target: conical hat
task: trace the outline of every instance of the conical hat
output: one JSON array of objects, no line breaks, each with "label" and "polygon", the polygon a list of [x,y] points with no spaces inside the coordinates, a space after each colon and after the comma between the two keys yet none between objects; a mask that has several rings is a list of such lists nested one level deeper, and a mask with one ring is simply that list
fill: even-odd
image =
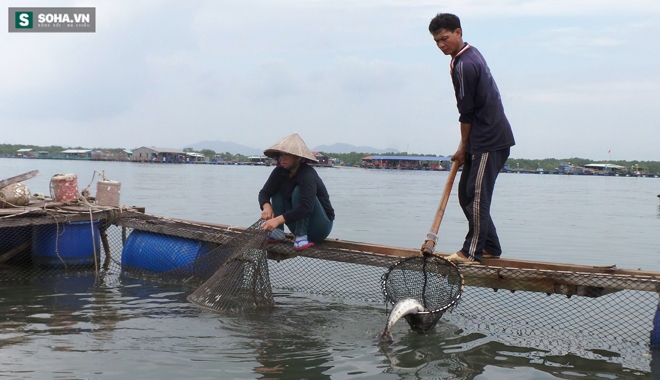
[{"label": "conical hat", "polygon": [[278,142],[264,151],[265,155],[272,158],[280,153],[285,153],[308,159],[317,163],[318,161],[306,145],[302,139],[297,133],[293,133]]}]

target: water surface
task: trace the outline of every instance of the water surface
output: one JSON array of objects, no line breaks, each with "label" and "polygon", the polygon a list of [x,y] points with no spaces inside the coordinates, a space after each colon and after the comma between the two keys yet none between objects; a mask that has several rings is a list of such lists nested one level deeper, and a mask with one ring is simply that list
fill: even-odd
[{"label": "water surface", "polygon": [[[94,276],[36,279],[26,284],[0,284],[0,376],[10,378],[234,378],[238,379],[277,378],[341,379],[354,378],[403,379],[418,378],[515,379],[592,378],[651,378],[649,354],[633,365],[622,365],[608,352],[585,357],[520,346],[509,340],[498,340],[496,334],[464,334],[459,322],[449,317],[428,336],[410,332],[405,323],[396,324],[393,345],[378,345],[373,338],[384,325],[386,316],[383,305],[279,291],[273,311],[226,317],[196,308],[185,300],[190,289],[123,278],[105,285],[94,285]],[[652,178],[594,177],[525,174],[501,174],[497,182],[492,213],[507,257],[522,259],[617,267],[660,271],[660,212],[659,207],[660,180]],[[107,178],[122,182],[121,204],[145,207],[150,214],[246,227],[259,218],[257,193],[272,168],[245,166],[137,164],[114,162],[87,162],[48,160],[0,159],[1,179],[39,168],[41,175],[25,182],[32,192],[48,193],[49,179],[56,173],[77,173],[81,190],[87,186],[95,193],[94,170],[105,171]],[[320,168],[319,172],[327,185],[337,216],[331,238],[413,248],[419,248],[436,212],[448,173],[347,168]],[[454,194],[450,199],[439,233],[438,252],[455,252],[461,245],[467,226]]]}]

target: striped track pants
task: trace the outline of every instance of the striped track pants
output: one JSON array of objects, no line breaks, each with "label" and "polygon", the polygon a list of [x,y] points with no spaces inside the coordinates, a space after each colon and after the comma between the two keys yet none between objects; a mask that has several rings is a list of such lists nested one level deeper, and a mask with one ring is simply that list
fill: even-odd
[{"label": "striped track pants", "polygon": [[466,159],[460,179],[458,188],[459,202],[468,221],[469,229],[463,246],[461,250],[464,255],[474,261],[481,261],[483,251],[485,250],[492,255],[501,255],[502,251],[496,229],[490,214],[490,208],[494,188],[497,177],[509,156],[510,148],[501,150],[475,154],[468,153]]}]

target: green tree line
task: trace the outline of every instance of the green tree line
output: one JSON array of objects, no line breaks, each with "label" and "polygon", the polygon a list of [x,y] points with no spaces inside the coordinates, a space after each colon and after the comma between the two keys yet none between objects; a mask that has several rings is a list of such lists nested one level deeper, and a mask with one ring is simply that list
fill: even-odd
[{"label": "green tree line", "polygon": [[[558,167],[560,163],[569,163],[576,166],[582,166],[595,163],[604,163],[603,161],[596,161],[584,158],[572,157],[574,158],[554,159],[556,158],[534,159],[517,159],[509,158],[506,163],[512,169],[517,169],[518,167],[522,170],[536,170],[541,167],[544,171],[555,171]],[[605,163],[608,163],[625,167],[629,170],[639,170],[645,173],[660,174],[660,162],[656,161],[641,161],[635,160],[631,161],[623,160],[616,160],[614,161],[606,161]]]},{"label": "green tree line", "polygon": [[[0,156],[15,156],[18,149],[32,149],[35,151],[44,151],[49,152],[49,155],[54,155],[68,149],[88,149],[106,152],[118,153],[124,151],[124,148],[96,148],[74,147],[64,147],[55,145],[49,146],[28,145],[16,144],[0,144]],[[200,153],[211,159],[217,154],[223,159],[227,161],[247,161],[247,156],[239,154],[233,154],[229,152],[221,153],[217,153],[213,150],[205,149],[198,151],[191,148],[185,148],[183,152],[193,152]]]},{"label": "green tree line", "polygon": [[[576,166],[582,166],[593,163],[603,163],[603,161],[596,161],[589,159],[574,157],[559,159],[551,158],[533,159],[509,158],[506,163],[512,169],[517,169],[534,171],[541,168],[545,171],[553,171],[557,169],[560,163],[570,163]],[[360,165],[362,158],[372,155],[427,156],[434,157],[438,155],[401,152],[374,153],[364,152],[338,153],[322,152],[330,158],[335,158],[345,165]],[[36,151],[46,151],[53,155],[67,149],[90,149],[82,147],[67,148],[55,145],[45,146],[14,144],[0,144],[0,156],[15,156],[18,149],[32,149]],[[645,173],[660,174],[660,161],[618,160],[613,161],[607,161],[607,163],[623,166],[631,170],[639,170]],[[234,161],[243,162],[247,160],[247,156],[239,154],[233,154],[229,152],[219,153],[209,149],[204,149],[197,152],[191,148],[185,148],[184,151],[200,153],[211,159],[216,155],[227,161]],[[125,148],[91,148],[95,150],[114,152],[121,152]]]},{"label": "green tree line", "polygon": [[[598,163],[603,163],[603,161],[598,161],[582,158],[574,157],[559,159],[552,158],[536,159],[531,159],[509,158],[506,163],[512,169],[517,169],[534,171],[541,168],[545,171],[556,171],[560,163],[570,163],[576,166],[583,166],[587,164]],[[416,156],[437,156],[430,154],[409,154],[405,152],[401,153],[372,153],[362,152],[340,153],[323,152],[327,157],[339,159],[342,164],[347,165],[360,165],[362,158],[372,155],[380,155],[384,156],[391,155],[399,155],[403,156],[407,155]],[[639,170],[645,173],[660,174],[660,161],[617,160],[615,161],[607,161],[607,163],[623,166],[629,169]]]},{"label": "green tree line", "polygon": [[[49,146],[26,145],[14,144],[0,144],[0,156],[12,156],[16,155],[17,150],[22,149],[32,149],[36,151],[45,151],[52,155],[56,154],[68,149],[79,149],[81,150],[90,148],[80,147],[65,147],[53,145]],[[100,151],[116,153],[120,152],[124,150],[124,148],[91,148],[92,150],[96,150]]]}]

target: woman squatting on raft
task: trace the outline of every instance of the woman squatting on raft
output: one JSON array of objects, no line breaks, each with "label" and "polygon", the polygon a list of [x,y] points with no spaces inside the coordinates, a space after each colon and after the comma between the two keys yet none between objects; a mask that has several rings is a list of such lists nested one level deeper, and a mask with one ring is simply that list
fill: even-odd
[{"label": "woman squatting on raft", "polygon": [[269,231],[269,242],[281,241],[285,238],[283,226],[286,225],[295,237],[294,247],[296,251],[304,250],[325,239],[330,234],[335,216],[326,187],[314,168],[308,165],[307,161],[318,162],[315,157],[298,134],[294,133],[264,151],[265,155],[277,160],[277,165],[260,191],[258,197],[260,206],[262,210],[261,218],[266,220],[262,225],[263,230]]}]

